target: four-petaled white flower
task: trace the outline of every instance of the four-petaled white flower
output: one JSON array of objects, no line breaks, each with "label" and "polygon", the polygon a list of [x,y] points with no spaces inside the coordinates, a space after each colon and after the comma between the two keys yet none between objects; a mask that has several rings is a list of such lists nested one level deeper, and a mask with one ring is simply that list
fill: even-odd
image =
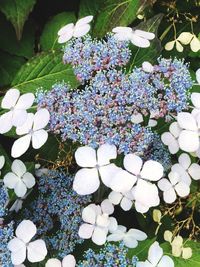
[{"label": "four-petaled white flower", "polygon": [[114,164],[109,162],[111,159],[115,159],[117,156],[117,150],[115,146],[107,144],[103,144],[98,148],[97,152],[92,148],[88,146],[79,147],[75,153],[75,158],[78,165],[83,168],[78,171],[75,176],[73,184],[73,188],[77,193],[81,195],[85,195],[93,193],[98,189],[100,185],[100,181],[99,176],[100,175],[102,182],[108,187],[112,178],[114,174],[119,168]]},{"label": "four-petaled white flower", "polygon": [[174,202],[176,199],[176,194],[181,197],[186,197],[190,192],[190,188],[188,184],[182,181],[182,180],[179,174],[175,172],[170,172],[168,175],[169,180],[165,178],[161,179],[158,183],[158,187],[163,191],[163,197],[165,202],[170,204]]},{"label": "four-petaled white flower", "polygon": [[78,233],[80,237],[84,239],[88,239],[92,238],[92,240],[95,244],[99,245],[103,245],[106,241],[107,235],[109,231],[113,231],[117,229],[117,222],[115,218],[113,217],[109,217],[110,214],[113,213],[114,209],[112,208],[112,204],[107,201],[100,205],[91,204],[84,208],[82,212],[82,218],[85,223],[84,223],[80,226],[79,231]]},{"label": "four-petaled white flower", "polygon": [[[144,163],[140,157],[136,155],[132,154],[127,154],[124,159],[124,166],[126,170],[119,169],[113,177],[110,183],[110,187],[113,191],[123,193],[127,192],[132,189],[132,191],[135,201],[135,207],[137,211],[143,213],[147,211],[150,207],[157,206],[159,203],[158,189],[156,185],[155,185],[148,181],[158,181],[163,175],[163,168],[161,164],[153,160],[149,160]],[[136,184],[136,186],[133,185]]]},{"label": "four-petaled white flower", "polygon": [[45,259],[47,252],[46,246],[44,241],[40,239],[30,242],[30,241],[35,235],[37,231],[37,229],[35,225],[32,221],[28,220],[23,220],[18,226],[15,231],[16,237],[9,241],[8,246],[8,248],[11,252],[11,260],[14,265],[18,265],[23,263],[24,262],[26,258],[26,254],[27,254],[27,258],[30,262],[34,263],[35,262],[39,262]]},{"label": "four-petaled white flower", "polygon": [[33,103],[35,98],[33,94],[31,93],[27,93],[21,96],[20,97],[20,93],[18,89],[11,89],[9,90],[8,90],[4,97],[2,101],[1,106],[3,109],[8,109],[9,111],[3,114],[0,118],[0,133],[3,134],[10,131],[12,127],[13,126],[17,127],[22,125],[26,121],[27,117],[27,111],[25,111],[31,107]]},{"label": "four-petaled white flower", "polygon": [[116,27],[111,31],[113,32],[116,39],[120,41],[130,41],[136,46],[143,48],[149,47],[150,45],[150,41],[148,40],[151,40],[155,38],[155,34],[154,33],[148,32],[141,30],[138,29],[134,30],[132,28],[128,27]]},{"label": "four-petaled white flower", "polygon": [[24,197],[27,191],[27,188],[32,188],[35,184],[35,179],[33,175],[27,171],[26,167],[22,161],[18,160],[14,160],[11,167],[12,172],[7,173],[4,177],[3,181],[4,181],[5,186],[11,189],[14,189],[15,192],[18,197]]},{"label": "four-petaled white flower", "polygon": [[1,170],[3,167],[5,163],[5,158],[2,154],[0,157],[0,176],[1,174]]},{"label": "four-petaled white flower", "polygon": [[179,147],[178,138],[182,130],[177,122],[173,122],[170,126],[169,128],[169,132],[166,132],[161,135],[161,139],[163,143],[167,146],[168,146],[169,151],[171,154],[175,154],[179,151]]},{"label": "four-petaled white flower", "polygon": [[64,43],[71,39],[73,37],[81,37],[88,33],[90,29],[90,27],[89,23],[92,21],[93,17],[94,16],[87,16],[83,18],[82,18],[77,21],[75,25],[72,23],[66,25],[59,30],[58,33],[59,38],[58,39],[58,43]]},{"label": "four-petaled white flower", "polygon": [[76,263],[75,257],[73,255],[69,254],[70,255],[65,256],[62,261],[62,262],[59,260],[55,258],[53,258],[49,259],[45,265],[45,267],[75,267]]},{"label": "four-petaled white flower", "polygon": [[125,226],[119,225],[118,225],[117,229],[110,234],[107,238],[107,241],[115,241],[113,242],[123,241],[126,247],[131,248],[136,248],[138,245],[138,241],[142,241],[146,239],[147,237],[147,236],[144,232],[137,229],[131,229],[127,231],[127,229]]},{"label": "four-petaled white flower", "polygon": [[34,149],[37,149],[44,145],[48,138],[48,133],[43,128],[48,124],[50,117],[50,115],[47,109],[40,109],[34,114],[30,113],[28,114],[26,122],[21,126],[16,128],[16,133],[19,135],[23,135],[23,137],[21,137],[15,141],[12,147],[11,155],[15,158],[19,157],[27,151],[30,145],[30,144],[32,140],[32,145]]},{"label": "four-petaled white flower", "polygon": [[179,163],[174,164],[171,168],[172,172],[174,172],[178,173],[182,181],[190,186],[191,182],[191,178],[193,178],[195,180],[200,180],[200,165],[196,163],[192,163],[190,158],[188,154],[184,153],[183,153],[179,156],[178,161]]},{"label": "four-petaled white flower", "polygon": [[125,211],[126,211],[130,210],[133,204],[134,198],[134,197],[131,190],[129,191],[128,191],[124,193],[117,192],[113,191],[109,194],[108,198],[113,205],[119,205],[120,203],[121,208]]},{"label": "four-petaled white flower", "polygon": [[150,247],[148,253],[148,259],[144,262],[139,261],[137,264],[137,267],[174,267],[174,263],[172,259],[169,256],[163,255],[163,249],[160,247],[158,242],[156,240]]}]

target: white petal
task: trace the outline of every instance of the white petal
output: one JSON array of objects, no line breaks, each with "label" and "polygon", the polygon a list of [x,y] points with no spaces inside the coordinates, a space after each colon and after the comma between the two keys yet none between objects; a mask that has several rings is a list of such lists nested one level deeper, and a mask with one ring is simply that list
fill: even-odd
[{"label": "white petal", "polygon": [[180,164],[185,170],[188,169],[191,164],[191,160],[188,154],[184,153],[183,153],[179,156],[178,161]]},{"label": "white petal", "polygon": [[27,118],[24,124],[23,125],[16,128],[16,132],[19,136],[20,135],[28,134],[29,132],[32,128],[33,124],[34,114],[30,113],[27,116]]},{"label": "white petal", "polygon": [[106,241],[107,234],[107,230],[99,227],[95,227],[92,237],[92,241],[96,244],[99,245],[103,245]]},{"label": "white petal", "polygon": [[22,94],[24,95],[20,96],[15,107],[17,109],[27,109],[31,107],[34,101],[35,97],[33,93],[25,93],[27,94]]},{"label": "white petal", "polygon": [[10,172],[5,175],[3,180],[6,187],[11,188],[9,189],[14,189],[14,188],[16,185],[20,180],[20,178],[13,173],[11,172]]},{"label": "white petal", "polygon": [[193,179],[195,180],[199,180],[200,178],[200,166],[196,163],[194,163],[189,167],[188,172]]},{"label": "white petal", "polygon": [[119,167],[118,167],[113,163],[105,166],[103,166],[99,168],[99,172],[101,177],[102,182],[108,187],[110,187],[110,184],[112,179],[115,175],[120,169]]},{"label": "white petal", "polygon": [[196,132],[185,130],[183,130],[180,135],[178,139],[178,140],[180,147],[183,151],[190,152],[194,152],[198,150],[199,146],[199,140],[198,133]]},{"label": "white petal", "polygon": [[27,118],[27,114],[26,110],[20,109],[22,110],[14,110],[13,113],[12,121],[12,125],[16,127],[22,126],[25,122]]},{"label": "white petal", "polygon": [[52,258],[50,259],[46,262],[45,267],[62,267],[62,265],[60,261],[61,260],[59,260],[55,258]]},{"label": "white petal", "polygon": [[96,156],[96,152],[93,148],[88,146],[83,146],[85,147],[80,147],[76,150],[75,155],[76,162],[79,166],[84,167],[95,167],[95,166],[97,163]]},{"label": "white petal", "polygon": [[27,188],[32,188],[35,184],[35,179],[33,175],[30,173],[28,172],[24,174],[22,178],[22,180],[25,184]]},{"label": "white petal", "polygon": [[26,248],[24,245],[24,247],[20,249],[16,252],[12,252],[11,255],[11,260],[14,265],[19,265],[25,261],[26,257]]},{"label": "white petal", "polygon": [[19,179],[21,180],[17,182],[14,189],[15,193],[18,197],[22,197],[25,196],[26,192],[27,192],[27,188],[25,184],[23,183],[21,179]]},{"label": "white petal", "polygon": [[116,159],[117,155],[117,150],[115,145],[104,144],[100,146],[97,151],[97,161],[99,166],[101,166],[109,164],[111,159]]},{"label": "white petal", "polygon": [[173,187],[172,186],[169,190],[165,191],[164,190],[163,197],[165,202],[170,204],[174,202],[176,199],[177,198],[176,195],[175,191]]},{"label": "white petal", "polygon": [[164,178],[159,181],[158,182],[158,186],[160,190],[165,191],[169,190],[172,186],[170,182],[165,178]]},{"label": "white petal", "polygon": [[81,225],[78,232],[79,236],[84,239],[88,239],[91,238],[94,228],[94,226],[86,223],[85,223]]},{"label": "white petal", "polygon": [[137,212],[142,213],[142,214],[147,212],[148,211],[150,207],[145,203],[141,203],[140,201],[136,200],[135,203],[135,208]]},{"label": "white petal", "polygon": [[[191,95],[191,99],[192,103],[196,108],[200,109],[200,93],[193,92]],[[198,71],[199,73],[199,77],[200,75],[200,69],[198,69],[196,73],[196,77],[198,77]],[[200,79],[200,77],[198,78]],[[199,81],[200,84],[200,80]]]},{"label": "white petal", "polygon": [[32,145],[34,149],[38,149],[45,144],[48,138],[48,134],[45,130],[41,129],[42,130],[35,131],[32,135]]},{"label": "white petal", "polygon": [[15,106],[16,103],[20,95],[20,93],[18,89],[16,89],[12,88],[14,89],[9,89],[6,93],[2,101],[1,106],[4,109],[9,109]]},{"label": "white petal", "polygon": [[168,148],[171,154],[176,154],[179,150],[179,144],[177,140],[175,140],[170,143]]},{"label": "white petal", "polygon": [[142,178],[147,179],[152,181],[156,181],[160,179],[163,175],[164,169],[162,165],[160,163],[153,160],[149,160],[144,163],[141,173],[140,173]]},{"label": "white petal", "polygon": [[160,267],[174,267],[175,266],[173,260],[168,256],[164,255],[161,259],[157,266]]},{"label": "white petal", "polygon": [[62,261],[62,267],[75,267],[76,263],[75,257],[74,256],[69,254],[70,255],[65,256]]},{"label": "white petal", "polygon": [[139,36],[149,40],[153,40],[155,38],[155,34],[150,32],[148,32],[141,30],[135,30],[135,32],[134,30],[135,34]]},{"label": "white petal", "polygon": [[126,211],[130,210],[132,208],[133,202],[129,199],[125,197],[123,197],[121,202],[120,205],[123,210]]},{"label": "white petal", "polygon": [[195,36],[194,36],[190,44],[191,50],[194,52],[198,52],[200,49],[200,40]]},{"label": "white petal", "polygon": [[103,213],[105,213],[109,215],[113,213],[114,211],[114,207],[112,203],[111,203],[109,199],[106,199],[101,202],[101,206]]},{"label": "white petal", "polygon": [[61,44],[67,42],[69,40],[73,37],[73,29],[69,31],[70,32],[65,33],[60,36],[59,35],[58,42],[59,43]]},{"label": "white petal", "polygon": [[146,260],[145,262],[140,261],[138,262],[137,263],[137,267],[155,267],[153,265]]},{"label": "white petal", "polygon": [[83,168],[76,173],[73,184],[73,189],[80,195],[85,195],[94,193],[98,188],[99,188],[100,184],[98,173],[96,168],[91,169]]},{"label": "white petal", "polygon": [[176,50],[179,52],[183,52],[183,47],[180,42],[177,41],[175,42],[176,46]]},{"label": "white petal", "polygon": [[[196,79],[197,81],[200,84],[200,68],[196,71]],[[199,103],[199,96],[198,96],[198,107],[200,108],[200,103]],[[192,94],[193,95],[194,93]],[[198,93],[199,94],[199,93]],[[193,101],[192,101],[193,102]],[[194,103],[193,103],[194,104]]]},{"label": "white petal", "polygon": [[10,131],[12,127],[12,117],[13,113],[14,112],[11,111],[7,112],[4,114],[0,116],[0,134],[2,134],[6,133]]},{"label": "white petal", "polygon": [[190,32],[182,32],[177,39],[178,40],[182,43],[182,44],[187,45],[190,43],[193,36]]},{"label": "white petal", "polygon": [[50,117],[49,111],[46,109],[44,108],[39,110],[35,113],[34,117],[33,128],[34,131],[39,130],[43,128],[48,124]]},{"label": "white petal", "polygon": [[172,122],[174,123],[170,124],[169,130],[172,135],[176,138],[178,138],[178,136],[179,136],[181,132],[181,128],[180,128],[178,123],[176,122]]},{"label": "white petal", "polygon": [[144,233],[144,232],[137,229],[130,229],[127,233],[127,235],[131,236],[136,239],[136,240],[141,241],[145,240],[147,237],[146,233]]},{"label": "white petal", "polygon": [[12,157],[16,158],[21,156],[22,155],[28,150],[30,143],[31,139],[31,135],[29,134],[26,135],[20,138],[15,141],[12,147],[11,153]]},{"label": "white petal", "polygon": [[173,186],[177,184],[180,180],[181,182],[180,174],[172,171],[168,174],[168,177],[170,181]]},{"label": "white petal", "polygon": [[151,127],[155,127],[157,125],[157,121],[153,119],[149,119],[148,126]]},{"label": "white petal", "polygon": [[127,33],[120,32],[115,34],[114,33],[114,38],[119,41],[130,41],[132,37],[132,31],[131,33],[125,32]]},{"label": "white petal", "polygon": [[66,34],[70,32],[72,37],[74,26],[74,25],[75,24],[71,23],[69,24],[68,24],[64,26],[58,31],[58,35],[60,36]]},{"label": "white petal", "polygon": [[132,28],[128,27],[124,27],[121,26],[117,27],[116,27],[112,29],[112,32],[117,33],[121,33],[128,34],[126,33],[131,34],[132,34],[133,31]]},{"label": "white petal", "polygon": [[112,191],[109,195],[108,198],[111,202],[112,203],[115,205],[118,205],[120,202],[122,198],[122,194],[119,192]]},{"label": "white petal", "polygon": [[150,73],[154,71],[154,67],[153,66],[150,62],[146,61],[145,60],[142,64],[142,68],[145,72],[149,72]]},{"label": "white petal", "polygon": [[107,228],[109,224],[109,219],[108,214],[102,214],[97,216],[96,225],[98,225],[100,227]]},{"label": "white petal", "polygon": [[27,248],[27,257],[29,261],[33,263],[34,262],[39,262],[44,260],[47,254],[47,249],[44,241],[40,239],[37,240],[30,243],[29,244]]},{"label": "white petal", "polygon": [[116,231],[118,227],[118,225],[117,221],[114,217],[110,217],[108,218],[109,220],[108,231],[112,233]]},{"label": "white petal", "polygon": [[149,40],[143,38],[139,36],[134,33],[132,35],[131,41],[134,45],[138,47],[145,48],[150,46],[150,44]]},{"label": "white petal", "polygon": [[113,191],[120,192],[124,192],[128,191],[132,188],[135,183],[137,179],[136,176],[132,175],[126,171],[125,171],[121,169],[117,173],[113,178],[111,181],[110,186]]},{"label": "white petal", "polygon": [[181,181],[182,181],[188,184],[189,186],[191,183],[191,179],[189,175],[185,170],[180,164],[174,164],[171,168],[172,171],[178,173],[181,179]]},{"label": "white petal", "polygon": [[174,138],[170,132],[166,132],[162,134],[161,137],[162,142],[166,145],[168,145],[175,140],[174,139]]},{"label": "white petal", "polygon": [[21,240],[18,238],[15,237],[8,242],[8,246],[7,246],[10,251],[12,252],[16,252],[21,249],[24,248],[25,248],[25,243]]},{"label": "white petal", "polygon": [[20,160],[17,160],[17,159],[13,161],[11,168],[13,173],[15,173],[17,176],[22,177],[23,175],[23,173],[24,175],[26,171],[26,167],[24,163]]},{"label": "white petal", "polygon": [[134,174],[134,175],[138,175],[139,174],[142,167],[143,161],[142,163],[142,159],[138,156],[133,154],[129,154],[125,156],[123,164],[124,164],[125,169]]},{"label": "white petal", "polygon": [[124,233],[122,232],[118,232],[111,234],[107,237],[107,241],[112,241],[116,242],[121,241],[124,237]]},{"label": "white petal", "polygon": [[177,119],[178,123],[180,127],[187,130],[196,131],[197,129],[197,125],[195,119],[190,113],[186,112],[180,112],[179,114],[178,112]]},{"label": "white petal", "polygon": [[167,42],[165,46],[165,50],[170,51],[174,48],[175,42],[175,40],[169,42]]},{"label": "white petal", "polygon": [[138,241],[131,236],[127,235],[126,234],[123,240],[125,246],[129,248],[136,248],[138,244]]},{"label": "white petal", "polygon": [[21,239],[24,243],[28,243],[36,233],[37,231],[37,229],[35,225],[32,221],[28,220],[23,220],[18,226],[16,229],[16,236]]},{"label": "white petal", "polygon": [[131,117],[131,122],[135,124],[139,124],[139,123],[143,122],[143,117],[141,113],[137,113],[139,114],[133,114]]},{"label": "white petal", "polygon": [[156,266],[160,260],[163,255],[163,249],[160,247],[158,242],[157,241],[155,242],[150,246],[148,254],[148,260],[154,265],[152,266]]},{"label": "white petal", "polygon": [[175,186],[175,189],[177,193],[180,197],[184,197],[188,196],[190,192],[190,188],[186,183],[180,182]]},{"label": "white petal", "polygon": [[5,163],[5,158],[2,154],[0,157],[0,171],[2,169]]},{"label": "white petal", "polygon": [[82,218],[84,222],[92,224],[95,224],[96,218],[96,213],[94,209],[92,207],[88,206],[84,208],[82,212]]},{"label": "white petal", "polygon": [[93,16],[91,15],[89,16],[87,16],[80,19],[76,22],[76,26],[79,26],[90,23],[93,19]]},{"label": "white petal", "polygon": [[90,30],[90,26],[89,24],[85,24],[80,26],[79,25],[75,25],[73,35],[75,37],[81,37],[88,33]]}]

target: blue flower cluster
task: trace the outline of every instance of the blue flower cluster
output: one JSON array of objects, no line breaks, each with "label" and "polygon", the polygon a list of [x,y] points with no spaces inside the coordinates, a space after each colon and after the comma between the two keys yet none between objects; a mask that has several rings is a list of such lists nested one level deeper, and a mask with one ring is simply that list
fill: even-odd
[{"label": "blue flower cluster", "polygon": [[118,245],[116,245],[108,242],[101,248],[99,252],[95,252],[94,250],[90,249],[87,250],[84,255],[84,260],[78,262],[77,267],[105,267],[131,267],[135,266],[127,256],[128,250],[121,241]]},{"label": "blue flower cluster", "polygon": [[2,224],[2,226],[0,223],[0,266],[3,267],[13,267],[13,265],[11,261],[11,256],[10,252],[7,247],[8,243],[14,236],[14,222],[10,222],[10,223],[6,225]]},{"label": "blue flower cluster", "polygon": [[97,71],[104,70],[112,69],[121,66],[125,66],[128,62],[131,56],[131,52],[128,47],[128,42],[120,42],[115,39],[112,35],[108,35],[106,40],[101,40],[93,39],[88,35],[84,36],[86,37],[80,38],[75,38],[69,41],[64,49],[64,54],[63,59],[64,63],[69,63],[73,66],[75,75],[79,81],[83,83],[88,80],[89,80],[94,76]]},{"label": "blue flower cluster", "polygon": [[3,182],[0,182],[0,218],[5,216],[7,212],[6,209],[6,205],[9,199],[8,192],[4,185],[3,186]]},{"label": "blue flower cluster", "polygon": [[45,240],[51,251],[55,251],[56,256],[62,257],[72,252],[76,244],[82,243],[83,241],[78,235],[78,230],[82,221],[81,216],[82,209],[90,202],[90,196],[79,196],[72,188],[73,178],[61,170],[49,170],[47,174],[42,175],[39,180],[38,190],[39,194],[37,198],[30,205],[24,212],[23,216],[33,221],[37,225],[38,229],[37,234]]}]

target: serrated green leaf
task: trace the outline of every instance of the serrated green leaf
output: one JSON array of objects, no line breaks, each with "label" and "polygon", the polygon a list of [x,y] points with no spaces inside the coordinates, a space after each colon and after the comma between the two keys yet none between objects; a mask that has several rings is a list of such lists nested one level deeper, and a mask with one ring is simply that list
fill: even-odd
[{"label": "serrated green leaf", "polygon": [[1,0],[0,3],[0,10],[4,13],[7,18],[13,25],[15,29],[17,38],[19,40],[21,39],[24,24],[29,14],[32,10],[36,2],[36,0]]},{"label": "serrated green leaf", "polygon": [[104,0],[103,2],[102,0],[101,8],[97,17],[96,22],[94,26],[94,35],[100,37],[104,37],[107,32],[111,31],[114,27],[119,26],[126,26],[133,22],[137,15],[137,11],[140,5],[140,0]]},{"label": "serrated green leaf", "polygon": [[0,51],[0,59],[1,57],[0,66],[0,87],[9,86],[11,83],[16,74],[24,63],[25,63],[25,59],[24,58],[12,55],[12,56],[6,52]]},{"label": "serrated green leaf", "polygon": [[72,12],[63,12],[59,14],[58,14],[51,19],[45,26],[42,34],[40,40],[40,42],[42,50],[47,50],[51,49],[60,48],[62,45],[57,42],[58,36],[57,34],[59,29],[65,25],[69,23],[75,22],[76,20],[75,14]]},{"label": "serrated green leaf", "polygon": [[102,0],[97,0],[93,1],[89,0],[82,0],[80,1],[79,12],[79,18],[80,18],[90,15],[96,16],[96,15],[98,12],[102,2]]},{"label": "serrated green leaf", "polygon": [[77,87],[78,83],[72,69],[70,65],[64,65],[62,61],[62,51],[50,51],[48,52],[44,52],[39,54],[31,59],[25,64],[24,64],[16,75],[12,83],[12,86],[19,88],[22,93],[29,92],[35,92],[38,88],[42,87],[46,90],[50,90],[53,84],[54,84],[58,81],[62,81],[69,82],[72,87]]}]

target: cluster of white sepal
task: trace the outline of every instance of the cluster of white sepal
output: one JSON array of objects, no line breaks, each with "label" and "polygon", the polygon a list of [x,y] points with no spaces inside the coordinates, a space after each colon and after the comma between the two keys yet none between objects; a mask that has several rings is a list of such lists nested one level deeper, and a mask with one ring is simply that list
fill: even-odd
[{"label": "cluster of white sepal", "polygon": [[141,30],[138,29],[134,30],[132,28],[128,27],[115,27],[112,31],[114,34],[114,36],[117,40],[122,41],[129,41],[136,46],[143,48],[146,48],[150,46],[150,41],[148,40],[152,40],[155,38],[155,34],[150,32],[148,32]]},{"label": "cluster of white sepal", "polygon": [[190,43],[190,47],[193,52],[198,52],[200,49],[200,41],[197,36],[193,33],[187,32],[182,32],[179,36],[179,37],[174,40],[170,41],[167,44],[166,42],[165,48],[167,51],[171,51],[174,47],[175,46],[177,51],[179,52],[183,52],[184,48],[183,49],[183,45],[189,45]]},{"label": "cluster of white sepal", "polygon": [[45,267],[75,267],[76,263],[75,257],[73,255],[69,254],[63,258],[62,262],[59,260],[55,258],[53,258],[49,259],[45,265]]},{"label": "cluster of white sepal", "polygon": [[31,107],[33,103],[35,98],[33,94],[31,93],[27,93],[20,96],[20,93],[18,89],[13,88],[8,90],[2,100],[1,104],[1,108],[4,109],[8,110],[7,112],[0,116],[0,133],[3,134],[9,132],[13,126],[17,127],[23,125],[27,118],[27,110]]},{"label": "cluster of white sepal", "polygon": [[184,247],[183,240],[183,239],[180,235],[176,236],[173,239],[173,235],[172,232],[167,230],[166,232],[165,230],[164,237],[165,241],[169,242],[171,244],[172,250],[172,255],[176,257],[182,257],[184,259],[188,259],[192,257],[192,249],[189,247]]},{"label": "cluster of white sepal", "polygon": [[119,168],[111,180],[110,184],[110,188],[115,192],[123,194],[128,193],[130,196],[130,190],[134,198],[135,203],[135,207],[138,212],[143,213],[147,212],[150,208],[159,205],[160,201],[158,193],[158,189],[156,185],[151,182],[157,181],[161,179],[163,175],[163,168],[161,164],[153,160],[149,160],[144,163],[140,157],[134,154],[129,154],[125,156],[123,164],[125,169]]},{"label": "cluster of white sepal", "polygon": [[59,30],[58,33],[59,38],[58,39],[58,43],[64,43],[68,41],[73,37],[81,37],[88,33],[90,29],[90,27],[89,23],[92,21],[93,17],[94,16],[87,16],[83,18],[82,18],[77,21],[75,25],[72,23],[66,25]]},{"label": "cluster of white sepal", "polygon": [[163,255],[163,250],[160,246],[158,242],[156,240],[150,247],[148,253],[148,258],[145,262],[139,261],[136,266],[139,267],[174,267],[174,263],[172,259],[168,256],[167,255]]},{"label": "cluster of white sepal", "polygon": [[35,184],[35,179],[33,175],[29,172],[28,173],[25,165],[21,160],[17,160],[17,159],[13,161],[11,168],[12,172],[10,172],[5,175],[3,180],[6,187],[7,187],[10,189],[14,189],[15,194],[19,197],[24,197],[27,192],[27,189],[32,188]]},{"label": "cluster of white sepal", "polygon": [[47,254],[47,249],[44,241],[40,239],[30,242],[31,240],[35,235],[37,231],[37,229],[35,225],[32,221],[28,220],[23,220],[17,227],[15,232],[16,236],[11,240],[10,240],[8,244],[8,248],[11,252],[11,260],[14,265],[18,265],[22,264],[25,260],[27,255],[27,257],[28,261],[33,262],[31,263],[43,261],[45,258]]},{"label": "cluster of white sepal", "polygon": [[110,232],[115,231],[117,228],[117,223],[116,218],[108,216],[113,213],[114,209],[112,205],[108,200],[104,200],[100,205],[91,204],[84,208],[82,212],[82,218],[84,222],[80,227],[78,233],[81,238],[85,239],[89,239],[91,238],[94,243],[98,245],[103,245],[106,241],[107,236],[109,231]]},{"label": "cluster of white sepal", "polygon": [[123,241],[124,245],[129,248],[136,248],[138,245],[138,241],[142,241],[146,239],[147,237],[147,236],[144,232],[137,229],[129,229],[128,232],[126,226],[118,225],[117,229],[114,231],[109,231],[112,233],[107,237],[107,241],[112,241],[116,242]]},{"label": "cluster of white sepal", "polygon": [[80,195],[85,195],[94,193],[98,189],[100,185],[100,176],[102,181],[106,186],[110,187],[110,182],[114,174],[119,168],[114,164],[109,162],[111,159],[115,159],[117,156],[117,150],[115,146],[107,144],[103,144],[98,148],[97,152],[92,148],[88,146],[81,147],[76,150],[75,155],[76,163],[82,168],[76,173],[73,184],[73,189]]}]

